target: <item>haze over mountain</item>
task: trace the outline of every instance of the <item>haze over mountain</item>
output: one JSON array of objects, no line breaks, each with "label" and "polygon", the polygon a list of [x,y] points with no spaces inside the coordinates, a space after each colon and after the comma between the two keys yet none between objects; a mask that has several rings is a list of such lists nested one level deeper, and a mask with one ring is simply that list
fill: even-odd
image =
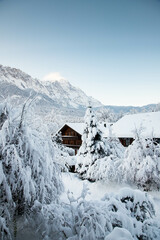
[{"label": "haze over mountain", "polygon": [[115,113],[119,113],[123,112],[124,114],[128,113],[141,112],[148,112],[153,111],[156,107],[157,104],[147,104],[149,105],[141,106],[119,106],[109,105],[105,105],[105,108],[110,109]]}]

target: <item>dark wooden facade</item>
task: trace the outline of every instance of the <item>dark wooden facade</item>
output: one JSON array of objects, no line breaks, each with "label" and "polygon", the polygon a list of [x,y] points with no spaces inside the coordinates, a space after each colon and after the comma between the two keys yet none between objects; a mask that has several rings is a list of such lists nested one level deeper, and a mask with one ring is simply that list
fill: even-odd
[{"label": "dark wooden facade", "polygon": [[135,140],[132,138],[119,138],[119,140],[124,147],[128,147],[131,143],[132,145],[132,142]]},{"label": "dark wooden facade", "polygon": [[[124,147],[129,147],[127,146],[131,145],[134,140],[134,138],[119,138],[119,140]],[[160,144],[160,138],[153,138],[153,142],[156,144]]]},{"label": "dark wooden facade", "polygon": [[75,150],[75,154],[77,154],[77,152],[80,147],[82,143],[81,136],[81,134],[80,134],[66,124],[67,125],[64,125],[60,131],[62,135],[62,144],[63,144],[68,147],[73,148]]}]

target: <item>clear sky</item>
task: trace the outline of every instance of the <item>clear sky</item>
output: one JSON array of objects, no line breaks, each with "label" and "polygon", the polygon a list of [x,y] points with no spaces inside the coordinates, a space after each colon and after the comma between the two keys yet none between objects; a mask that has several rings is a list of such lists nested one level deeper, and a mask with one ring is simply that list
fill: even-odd
[{"label": "clear sky", "polygon": [[45,76],[51,73],[55,76],[61,76],[68,80],[74,85],[79,87],[88,94],[96,98],[106,105],[142,105],[160,102],[160,0],[25,0],[0,0],[0,64],[13,67],[19,68],[29,74],[40,79],[46,78]]}]

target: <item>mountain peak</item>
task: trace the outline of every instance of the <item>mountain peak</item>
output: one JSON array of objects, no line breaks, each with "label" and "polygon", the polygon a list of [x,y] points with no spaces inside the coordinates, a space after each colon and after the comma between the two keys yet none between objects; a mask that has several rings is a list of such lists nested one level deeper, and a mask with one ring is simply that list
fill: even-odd
[{"label": "mountain peak", "polygon": [[48,74],[42,79],[46,82],[50,82],[51,83],[55,82],[64,83],[70,83],[58,72],[52,72]]},{"label": "mountain peak", "polygon": [[11,97],[25,99],[31,95],[29,94],[35,94],[41,96],[41,102],[46,103],[46,100],[49,104],[53,104],[57,107],[62,108],[60,107],[80,109],[85,108],[88,104],[89,100],[94,107],[103,106],[100,102],[86,95],[82,90],[71,85],[69,81],[68,81],[57,72],[51,73],[45,76],[43,81],[38,80],[33,78],[27,74],[16,68],[4,67],[0,64],[0,98],[4,99],[9,96]]},{"label": "mountain peak", "polygon": [[50,80],[52,79],[48,80],[42,81],[44,84],[44,86],[47,82],[47,85],[50,84],[58,82],[58,83],[63,84],[69,84],[69,81],[65,79],[61,78],[63,79],[56,79]]}]

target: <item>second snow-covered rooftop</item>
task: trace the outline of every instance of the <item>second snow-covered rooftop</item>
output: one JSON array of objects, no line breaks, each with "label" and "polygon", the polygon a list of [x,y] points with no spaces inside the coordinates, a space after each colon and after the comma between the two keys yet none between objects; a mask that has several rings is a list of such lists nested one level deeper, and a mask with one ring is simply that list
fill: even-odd
[{"label": "second snow-covered rooftop", "polygon": [[144,137],[149,138],[151,137],[156,138],[160,138],[160,112],[151,112],[149,113],[141,113],[129,115],[126,115],[123,117],[112,126],[112,131],[115,136],[119,138],[134,138],[135,136],[135,130],[137,131],[141,131],[141,135]]}]

